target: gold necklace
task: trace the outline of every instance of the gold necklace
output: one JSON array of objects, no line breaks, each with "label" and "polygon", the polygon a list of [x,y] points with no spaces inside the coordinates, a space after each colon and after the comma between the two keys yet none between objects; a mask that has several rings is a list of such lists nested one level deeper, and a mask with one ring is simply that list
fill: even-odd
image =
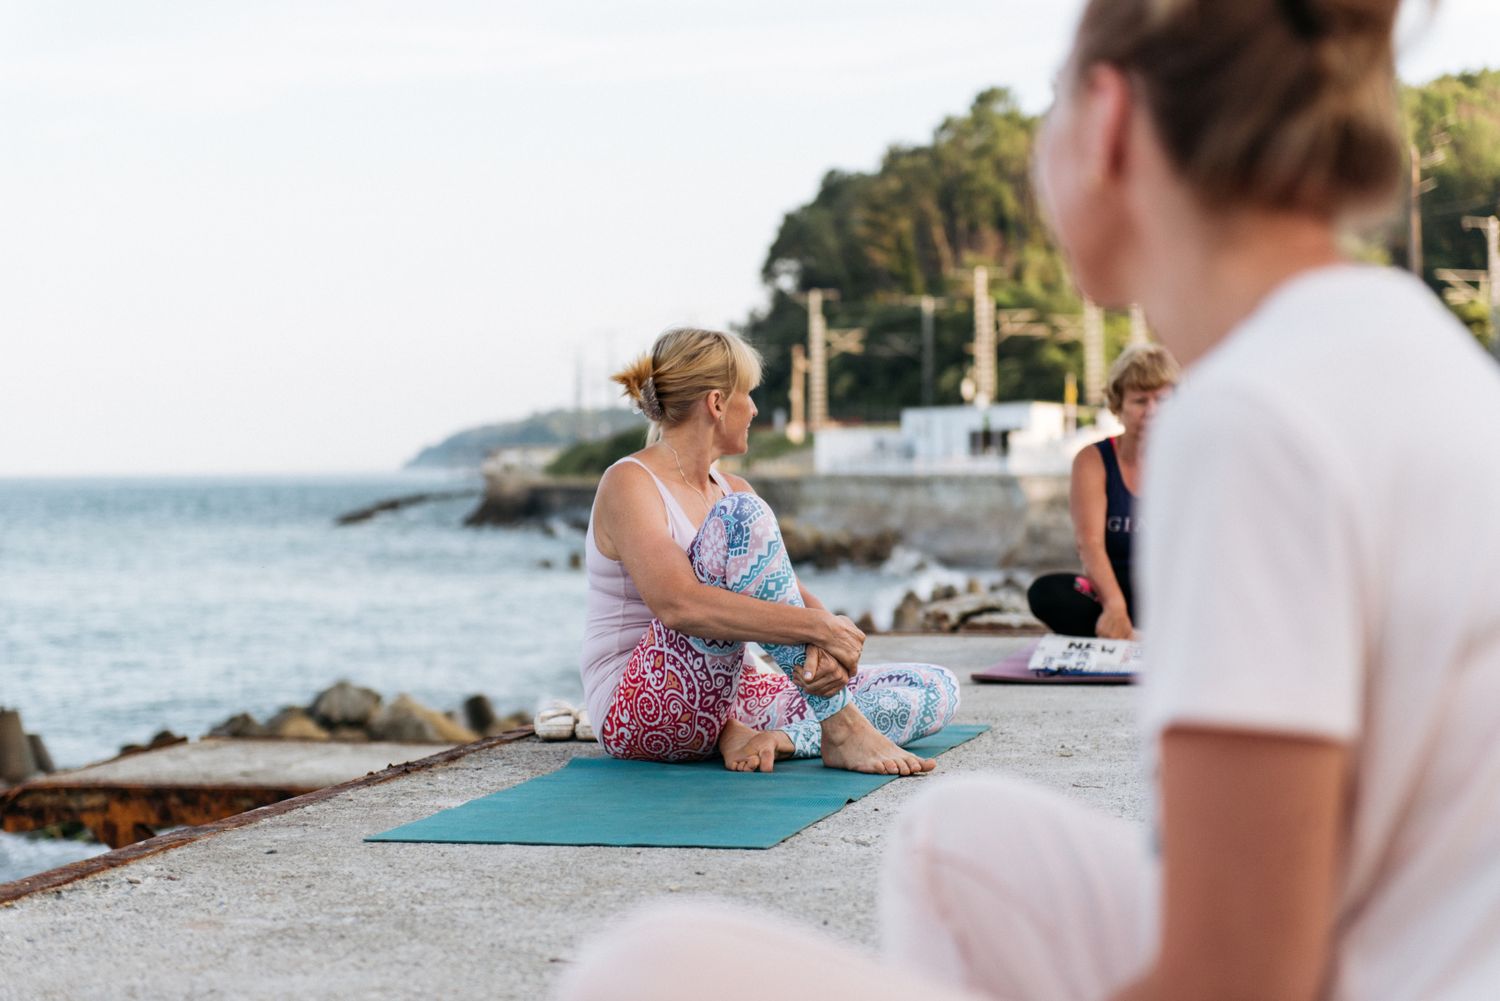
[{"label": "gold necklace", "polygon": [[694,486],[686,476],[676,449],[663,438],[659,442],[666,446],[673,454],[680,476],[685,484],[698,495],[704,504],[706,511],[710,511],[712,507],[705,493]]}]

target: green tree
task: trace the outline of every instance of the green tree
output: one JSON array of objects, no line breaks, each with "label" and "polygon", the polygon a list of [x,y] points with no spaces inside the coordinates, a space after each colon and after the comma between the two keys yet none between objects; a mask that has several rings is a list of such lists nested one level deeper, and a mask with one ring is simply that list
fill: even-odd
[{"label": "green tree", "polygon": [[[762,275],[771,293],[767,308],[752,315],[740,329],[765,355],[766,378],[757,398],[763,412],[787,404],[791,346],[807,342],[807,315],[798,294],[817,287],[839,293],[824,306],[829,327],[866,329],[865,353],[835,356],[828,365],[829,409],[838,420],[886,420],[921,401],[920,316],[908,297],[927,293],[945,299],[935,318],[936,403],[959,404],[962,378],[972,365],[971,267],[984,264],[989,270],[990,290],[1000,309],[1034,309],[1043,318],[1078,315],[1080,304],[1061,255],[1045,229],[1033,190],[1029,166],[1039,120],[1022,112],[1007,89],[980,92],[966,113],[943,120],[926,145],[893,146],[873,173],[829,171],[812,201],[786,214],[765,259]],[[1402,91],[1412,140],[1427,160],[1431,188],[1421,200],[1426,278],[1437,268],[1483,269],[1484,241],[1459,225],[1462,215],[1500,212],[1500,71],[1488,70],[1443,77]],[[1077,324],[1053,324],[1052,336],[1002,338],[998,348],[997,390],[1000,399],[1060,399],[1068,371],[1082,379],[1082,348],[1062,330]],[[1405,200],[1350,248],[1358,258],[1379,262],[1407,260]],[[1128,321],[1112,313],[1106,324],[1106,361],[1113,359],[1128,337]],[[1478,332],[1485,325],[1482,309],[1459,307],[1455,311]]]}]

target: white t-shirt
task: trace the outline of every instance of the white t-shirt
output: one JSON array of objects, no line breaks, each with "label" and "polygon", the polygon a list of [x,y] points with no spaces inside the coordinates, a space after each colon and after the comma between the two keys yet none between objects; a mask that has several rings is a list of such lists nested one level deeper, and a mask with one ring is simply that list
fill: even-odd
[{"label": "white t-shirt", "polygon": [[1350,744],[1354,759],[1349,840],[1342,861],[1333,997],[1345,1001],[1500,998],[1500,449],[1500,370],[1425,287],[1404,272],[1341,265],[1306,273],[1282,285],[1192,371],[1153,429],[1143,497],[1142,614],[1148,653],[1143,701],[1149,748],[1168,724],[1183,723],[1327,738]]}]

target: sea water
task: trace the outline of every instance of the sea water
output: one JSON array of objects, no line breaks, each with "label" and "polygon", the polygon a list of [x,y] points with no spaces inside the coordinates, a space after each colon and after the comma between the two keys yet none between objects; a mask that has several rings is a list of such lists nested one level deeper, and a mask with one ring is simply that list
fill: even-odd
[{"label": "sea water", "polygon": [[[582,533],[559,525],[488,529],[462,528],[463,516],[477,503],[478,481],[450,475],[415,474],[317,478],[0,480],[0,704],[20,710],[27,730],[41,735],[60,769],[111,758],[123,744],[146,742],[161,729],[196,738],[234,713],[249,712],[262,720],[286,705],[306,705],[318,691],[345,677],[391,698],[402,691],[440,710],[456,709],[469,694],[486,693],[499,711],[530,710],[543,697],[581,698],[578,670],[586,583],[569,561],[582,552]],[[904,592],[963,579],[906,552],[882,569],[803,570],[804,582],[830,606],[855,616],[870,610],[883,628]],[[98,849],[61,842],[35,844],[0,834],[0,882]],[[339,528],[337,516],[390,497],[469,488],[474,496],[420,504]]]}]

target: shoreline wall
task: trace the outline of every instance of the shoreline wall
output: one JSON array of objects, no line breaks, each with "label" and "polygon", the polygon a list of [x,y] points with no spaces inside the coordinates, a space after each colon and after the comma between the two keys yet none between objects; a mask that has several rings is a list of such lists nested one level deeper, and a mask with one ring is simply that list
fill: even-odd
[{"label": "shoreline wall", "polygon": [[1077,566],[1068,502],[1068,478],[1063,476],[999,476],[953,475],[908,476],[853,474],[797,477],[758,477],[753,484],[781,517],[794,518],[802,528],[824,533],[871,537],[885,532],[897,533],[903,543],[954,567],[991,568],[999,566],[1062,567]]},{"label": "shoreline wall", "polygon": [[[783,519],[794,520],[803,531],[862,540],[893,533],[904,543],[953,567],[982,568],[1021,566],[1039,570],[1078,566],[1068,508],[1068,477],[1060,476],[929,475],[911,476],[849,474],[817,476],[756,475],[752,483]],[[484,499],[465,521],[470,525],[491,525],[557,519],[580,528],[586,525],[597,482],[591,479],[551,479],[503,474],[487,477]]]}]

